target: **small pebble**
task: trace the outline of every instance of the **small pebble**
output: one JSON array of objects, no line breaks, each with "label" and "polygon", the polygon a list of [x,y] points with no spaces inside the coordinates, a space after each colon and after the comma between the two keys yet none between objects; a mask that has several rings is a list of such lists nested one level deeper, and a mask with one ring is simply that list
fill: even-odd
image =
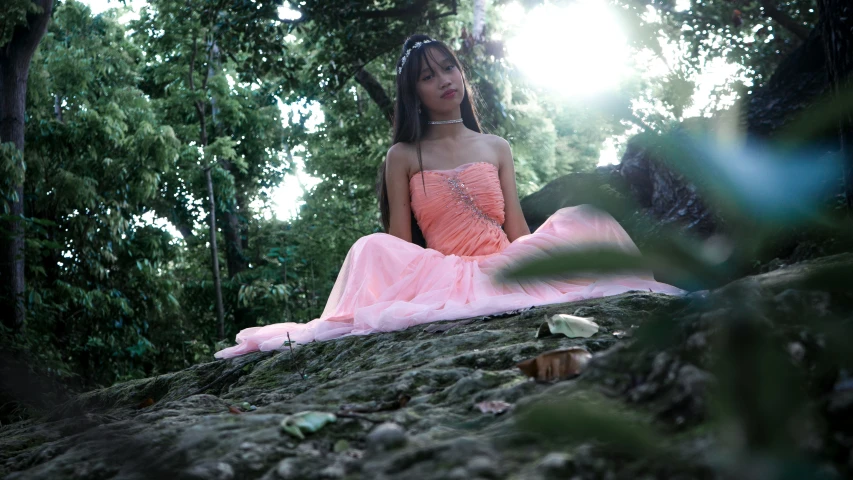
[{"label": "small pebble", "polygon": [[379,451],[390,450],[404,446],[407,442],[407,437],[403,428],[398,424],[390,422],[386,422],[373,429],[367,436],[367,445],[369,449]]}]

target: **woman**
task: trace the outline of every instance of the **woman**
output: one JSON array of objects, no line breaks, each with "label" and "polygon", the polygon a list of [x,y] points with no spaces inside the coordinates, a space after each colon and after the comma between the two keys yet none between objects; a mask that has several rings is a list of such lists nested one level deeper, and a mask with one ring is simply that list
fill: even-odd
[{"label": "woman", "polygon": [[216,358],[227,358],[258,350],[280,349],[288,339],[298,344],[348,335],[398,330],[428,322],[492,314],[525,307],[613,295],[632,290],[646,290],[679,295],[682,290],[655,281],[650,274],[581,278],[502,284],[492,281],[493,275],[513,261],[535,255],[551,248],[602,243],[634,253],[637,248],[617,222],[606,214],[585,206],[560,209],[531,235],[520,208],[510,147],[503,138],[482,133],[468,86],[458,59],[446,45],[421,34],[406,39],[397,69],[396,98],[393,143],[380,170],[380,207],[386,232],[369,235],[358,240],[349,251],[321,317],[306,324],[286,323],[245,329],[237,335],[238,345],[216,352]]}]

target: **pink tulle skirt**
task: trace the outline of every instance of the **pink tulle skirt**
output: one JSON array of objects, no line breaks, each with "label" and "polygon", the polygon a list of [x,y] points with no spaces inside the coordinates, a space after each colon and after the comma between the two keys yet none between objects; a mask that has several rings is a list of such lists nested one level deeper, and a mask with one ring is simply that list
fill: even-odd
[{"label": "pink tulle skirt", "polygon": [[418,246],[387,234],[377,233],[359,239],[348,253],[321,317],[306,323],[284,323],[244,329],[236,337],[238,345],[218,351],[215,358],[228,358],[259,350],[280,350],[288,339],[298,344],[327,340],[349,335],[362,335],[400,330],[425,323],[499,313],[534,306],[575,301],[618,294],[633,290],[679,295],[687,292],[673,286],[655,281],[651,273],[589,277],[569,277],[565,279],[500,283],[495,280],[495,273],[512,263],[553,249],[605,245],[638,254],[636,246],[621,226],[607,214],[586,206],[562,208],[549,218],[536,232],[517,239],[501,252],[489,255],[461,257]]}]

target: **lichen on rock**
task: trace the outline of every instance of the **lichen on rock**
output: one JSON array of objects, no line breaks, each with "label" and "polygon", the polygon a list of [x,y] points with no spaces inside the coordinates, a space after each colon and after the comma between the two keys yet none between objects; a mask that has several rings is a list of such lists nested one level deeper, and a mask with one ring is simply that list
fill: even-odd
[{"label": "lichen on rock", "polygon": [[[723,478],[730,472],[708,457],[730,448],[715,421],[715,396],[727,381],[724,359],[733,330],[766,343],[778,337],[790,353],[792,370],[808,377],[812,390],[804,405],[829,405],[826,414],[840,420],[850,411],[849,390],[835,363],[824,359],[834,350],[824,334],[791,319],[807,317],[822,321],[839,316],[849,326],[849,296],[803,289],[803,279],[824,267],[853,265],[853,256],[842,255],[792,266],[735,282],[718,290],[681,298],[642,292],[537,308],[507,316],[465,319],[448,328],[413,327],[408,330],[304,345],[297,350],[298,369],[290,352],[255,353],[225,361],[215,361],[157,377],[115,385],[78,396],[44,417],[6,426],[0,432],[0,473],[10,479],[169,478],[303,478],[426,478],[636,478],[640,477]],[[569,347],[584,347],[594,355],[579,377],[559,382],[538,382],[525,376],[515,365],[545,352]],[[832,462],[853,437],[850,421],[822,427],[803,417],[804,442],[812,461],[829,465],[839,476],[849,472],[842,462]],[[534,337],[544,316],[558,314],[594,317],[600,329],[588,338]],[[521,423],[540,407],[554,404],[565,406],[582,405],[600,417],[600,431],[565,413],[548,420],[552,433]],[[305,411],[333,413],[337,419],[299,439],[280,431],[283,419]],[[612,437],[610,417],[635,426],[661,440],[653,449],[629,451],[633,437]],[[500,415],[484,414],[476,404],[490,400],[513,405]],[[765,441],[747,425],[740,434],[746,444]]]}]

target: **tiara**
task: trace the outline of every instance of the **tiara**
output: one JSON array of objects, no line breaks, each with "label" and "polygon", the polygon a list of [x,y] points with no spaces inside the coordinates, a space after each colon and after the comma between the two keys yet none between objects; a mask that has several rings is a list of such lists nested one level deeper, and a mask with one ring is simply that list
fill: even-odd
[{"label": "tiara", "polygon": [[402,71],[402,69],[406,62],[412,50],[416,49],[420,47],[425,44],[433,42],[434,41],[430,39],[426,39],[428,40],[420,41],[416,42],[411,48],[407,49],[402,58],[400,66],[397,70],[398,76]]}]

